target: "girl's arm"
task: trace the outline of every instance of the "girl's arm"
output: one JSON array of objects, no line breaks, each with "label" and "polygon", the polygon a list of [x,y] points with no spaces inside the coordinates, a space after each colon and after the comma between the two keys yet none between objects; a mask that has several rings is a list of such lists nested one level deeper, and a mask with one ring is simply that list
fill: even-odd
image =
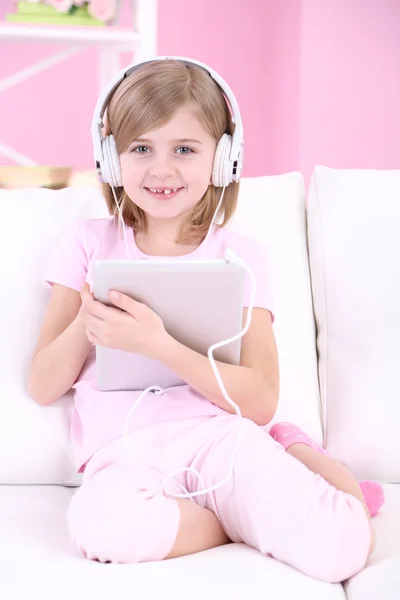
[{"label": "girl's arm", "polygon": [[28,394],[41,405],[46,406],[53,403],[71,388],[77,379],[92,345],[88,340],[80,313],[82,301],[79,292],[58,284],[53,284],[51,299],[45,317],[32,361],[28,384]]},{"label": "girl's arm", "polygon": [[[279,391],[279,379],[277,349],[273,332],[270,311],[257,307],[253,312],[250,328],[242,340],[240,365],[236,366],[215,361],[228,395],[239,407],[243,417],[247,417],[259,425],[265,425],[271,421],[276,411]],[[157,359],[177,373],[183,380],[212,402],[230,413],[235,413],[235,409],[227,403],[222,394],[208,358],[190,349],[173,338],[169,335],[160,349]],[[245,322],[247,309],[245,309],[243,322]]]}]

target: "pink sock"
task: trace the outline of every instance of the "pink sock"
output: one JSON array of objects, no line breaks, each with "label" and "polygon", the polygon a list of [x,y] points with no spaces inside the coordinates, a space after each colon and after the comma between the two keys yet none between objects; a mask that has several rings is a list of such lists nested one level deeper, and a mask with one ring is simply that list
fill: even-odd
[{"label": "pink sock", "polygon": [[[298,427],[290,423],[282,422],[274,425],[269,432],[272,438],[282,445],[285,450],[295,443],[303,443],[319,453],[329,456],[327,452],[323,449]],[[375,516],[379,511],[385,501],[384,492],[382,487],[379,483],[372,481],[362,481],[358,482],[366,503],[370,512],[371,517]]]}]

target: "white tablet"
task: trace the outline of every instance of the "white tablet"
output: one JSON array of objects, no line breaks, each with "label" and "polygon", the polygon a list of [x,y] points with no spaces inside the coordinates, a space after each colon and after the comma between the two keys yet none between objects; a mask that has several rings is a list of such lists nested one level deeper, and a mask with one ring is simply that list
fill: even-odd
[{"label": "white tablet", "polygon": [[[245,279],[247,274],[245,268],[239,263],[218,259],[203,260],[161,259],[131,261],[121,260],[94,261],[94,298],[110,306],[109,291],[114,289],[146,304],[161,316],[166,330],[177,340],[194,350],[206,356],[210,345],[234,336],[242,330]],[[162,363],[138,354],[97,346],[96,350],[98,385],[101,390],[143,390],[152,385],[168,388],[186,383]],[[240,359],[241,339],[215,350],[214,359],[231,364],[239,364]]]}]

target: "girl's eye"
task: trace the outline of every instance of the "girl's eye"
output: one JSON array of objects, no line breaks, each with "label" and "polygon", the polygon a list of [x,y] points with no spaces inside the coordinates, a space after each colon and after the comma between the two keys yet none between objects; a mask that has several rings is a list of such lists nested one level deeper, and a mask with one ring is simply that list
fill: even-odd
[{"label": "girl's eye", "polygon": [[135,152],[139,154],[143,153],[147,153],[148,149],[149,150],[147,146],[138,146],[134,148],[133,147],[132,152]]},{"label": "girl's eye", "polygon": [[[133,152],[139,154],[144,154],[150,152],[150,151],[149,147],[141,145],[136,147],[132,148],[131,152]],[[190,154],[194,152],[191,148],[184,146],[177,148],[177,150],[178,154],[182,154],[185,155]]]},{"label": "girl's eye", "polygon": [[177,151],[182,150],[182,152],[178,152],[178,153],[183,154],[188,154],[193,153],[193,151],[192,149],[188,147],[182,146],[177,149]]}]

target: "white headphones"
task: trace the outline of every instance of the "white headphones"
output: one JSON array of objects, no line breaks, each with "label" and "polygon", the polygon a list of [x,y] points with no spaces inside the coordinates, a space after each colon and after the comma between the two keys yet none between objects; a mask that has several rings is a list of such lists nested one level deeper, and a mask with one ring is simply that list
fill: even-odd
[{"label": "white headphones", "polygon": [[188,65],[196,65],[204,69],[220,87],[229,102],[233,114],[232,121],[235,125],[233,136],[224,133],[218,143],[215,155],[212,174],[212,184],[217,187],[224,187],[233,182],[238,182],[242,171],[244,146],[242,122],[238,104],[232,90],[222,77],[206,65],[200,62],[182,57],[156,57],[151,59],[132,64],[123,69],[108,85],[101,94],[96,104],[93,117],[91,130],[94,150],[94,157],[99,178],[102,183],[107,183],[114,187],[122,187],[122,180],[119,156],[117,151],[115,139],[112,135],[103,137],[103,118],[110,96],[123,80],[142,65],[157,60],[176,60]]}]

